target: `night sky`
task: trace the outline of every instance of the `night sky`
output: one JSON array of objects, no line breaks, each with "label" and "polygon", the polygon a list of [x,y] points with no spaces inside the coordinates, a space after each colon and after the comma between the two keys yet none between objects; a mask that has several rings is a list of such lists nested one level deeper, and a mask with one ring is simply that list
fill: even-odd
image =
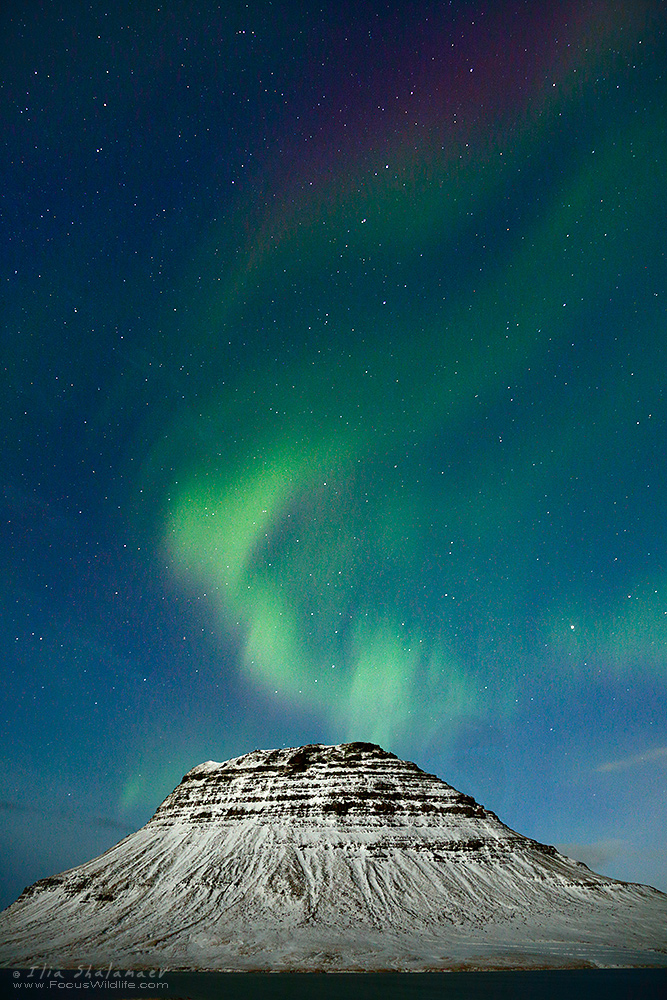
[{"label": "night sky", "polygon": [[7,905],[31,881],[90,859],[144,823],[189,767],[261,748],[367,739],[409,759],[481,801],[517,830],[557,846],[603,873],[667,889],[667,281],[665,187],[667,175],[667,34],[662,3],[637,0],[354,3],[8,2],[0,15],[1,426],[0,564],[2,751],[0,774],[0,905]]}]

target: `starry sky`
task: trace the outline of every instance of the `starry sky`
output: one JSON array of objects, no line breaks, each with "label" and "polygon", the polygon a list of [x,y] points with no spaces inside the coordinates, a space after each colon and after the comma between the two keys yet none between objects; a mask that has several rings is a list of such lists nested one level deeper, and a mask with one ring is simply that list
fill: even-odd
[{"label": "starry sky", "polygon": [[264,747],[363,740],[376,742],[473,795],[511,826],[616,877],[667,887],[667,470],[665,180],[667,173],[666,34],[658,0],[336,2],[9,2],[0,13],[2,469],[0,567],[2,750],[0,774],[0,905],[8,905],[28,882],[90,859],[144,823],[189,767]]}]

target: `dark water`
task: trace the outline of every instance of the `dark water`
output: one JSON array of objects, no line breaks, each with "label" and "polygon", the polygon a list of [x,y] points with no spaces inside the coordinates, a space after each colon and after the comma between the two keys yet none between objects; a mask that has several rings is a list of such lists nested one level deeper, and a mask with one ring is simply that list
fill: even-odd
[{"label": "dark water", "polygon": [[0,970],[0,996],[103,997],[125,1000],[129,998],[157,996],[178,1000],[326,1000],[480,1000],[529,1000],[581,1000],[667,1000],[667,973],[666,969],[563,970],[512,972],[385,974],[336,974],[172,973],[127,979],[62,972],[50,974],[47,970],[22,971]]}]

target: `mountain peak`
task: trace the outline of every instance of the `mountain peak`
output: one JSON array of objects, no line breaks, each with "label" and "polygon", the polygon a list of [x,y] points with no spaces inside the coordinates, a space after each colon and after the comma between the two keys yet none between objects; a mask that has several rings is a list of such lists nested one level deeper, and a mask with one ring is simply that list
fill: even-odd
[{"label": "mountain peak", "polygon": [[156,812],[150,823],[201,822],[225,823],[231,818],[235,823],[242,817],[271,822],[288,820],[299,825],[340,825],[393,826],[425,824],[428,819],[446,816],[490,817],[471,797],[458,792],[434,775],[426,773],[414,763],[402,760],[376,744],[354,742],[330,746],[314,744],[291,748],[254,751],[222,763],[208,761],[190,770]]}]

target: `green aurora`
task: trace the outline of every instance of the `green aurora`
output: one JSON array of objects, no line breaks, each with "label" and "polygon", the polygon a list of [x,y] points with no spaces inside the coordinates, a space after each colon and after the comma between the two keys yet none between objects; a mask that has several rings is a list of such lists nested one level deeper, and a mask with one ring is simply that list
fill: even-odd
[{"label": "green aurora", "polygon": [[[343,736],[384,742],[448,726],[474,712],[506,715],[524,681],[585,684],[591,670],[630,675],[638,664],[663,671],[666,632],[663,573],[650,580],[614,570],[624,545],[594,520],[621,455],[654,448],[664,416],[662,394],[664,307],[658,296],[639,316],[619,300],[618,275],[640,283],[643,271],[661,266],[660,219],[651,209],[665,159],[665,134],[652,123],[613,123],[572,154],[544,197],[525,203],[532,162],[558,156],[554,122],[587,118],[578,93],[563,103],[539,106],[538,119],[483,140],[474,155],[456,145],[418,152],[398,167],[390,150],[384,170],[335,178],[286,218],[271,219],[226,284],[228,291],[210,310],[221,341],[240,334],[266,344],[266,356],[224,385],[203,411],[207,448],[189,440],[191,424],[171,430],[181,456],[167,511],[166,544],[177,575],[212,601],[221,629],[240,633],[244,669],[256,685],[283,701],[307,704],[329,716]],[[620,339],[603,329],[611,302],[627,324]],[[635,483],[628,504],[641,503]],[[464,266],[456,258],[469,243]],[[590,577],[598,594],[590,601]]]}]

